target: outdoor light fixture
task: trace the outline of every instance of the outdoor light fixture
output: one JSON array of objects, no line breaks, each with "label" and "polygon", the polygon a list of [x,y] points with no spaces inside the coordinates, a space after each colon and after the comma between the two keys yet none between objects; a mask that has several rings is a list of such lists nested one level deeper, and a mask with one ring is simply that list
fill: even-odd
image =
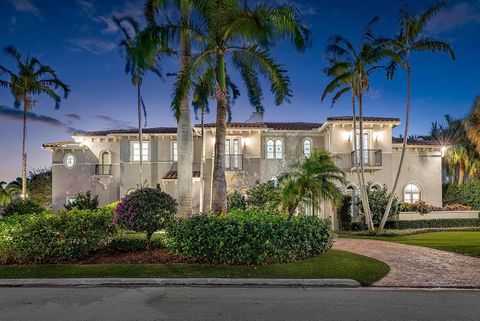
[{"label": "outdoor light fixture", "polygon": [[447,147],[443,146],[441,148],[441,157],[444,157],[445,155],[445,153],[447,149]]}]

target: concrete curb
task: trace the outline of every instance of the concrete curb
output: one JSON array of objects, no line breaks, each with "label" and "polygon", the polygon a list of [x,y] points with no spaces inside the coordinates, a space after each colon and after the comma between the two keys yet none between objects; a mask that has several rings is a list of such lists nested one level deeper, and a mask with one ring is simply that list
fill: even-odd
[{"label": "concrete curb", "polygon": [[0,287],[94,287],[111,286],[130,287],[149,286],[153,287],[172,286],[207,286],[258,287],[335,287],[354,288],[362,286],[358,281],[350,279],[273,279],[251,278],[167,278],[57,278],[38,278],[34,279],[0,279]]}]

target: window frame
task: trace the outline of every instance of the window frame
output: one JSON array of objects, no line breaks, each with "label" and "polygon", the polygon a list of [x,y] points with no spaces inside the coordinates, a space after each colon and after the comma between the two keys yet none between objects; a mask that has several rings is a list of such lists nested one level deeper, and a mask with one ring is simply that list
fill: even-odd
[{"label": "window frame", "polygon": [[[70,169],[74,168],[76,165],[76,157],[73,153],[69,152],[63,156],[63,160],[62,161],[65,168]],[[68,165],[67,157],[68,159],[71,156],[73,160],[71,165]]]},{"label": "window frame", "polygon": [[[304,139],[302,143],[302,153],[305,158],[309,158],[312,154],[313,148],[313,142],[311,138],[308,137]],[[308,141],[310,145],[309,155],[307,156],[305,152],[305,145]]]},{"label": "window frame", "polygon": [[178,142],[176,141],[172,141],[171,144],[171,158],[172,162],[178,162]]},{"label": "window frame", "polygon": [[[132,162],[139,163],[140,161],[140,156],[138,157],[139,159],[137,160],[135,160],[134,149],[135,151],[135,144],[136,144],[140,145],[139,141],[130,141],[130,161]],[[149,162],[150,160],[150,152],[151,150],[150,145],[150,141],[142,141],[142,143],[147,145],[147,155],[143,154],[143,162]]]},{"label": "window frame", "polygon": [[[265,142],[264,149],[264,154],[265,152],[264,158],[266,159],[279,160],[284,159],[285,151],[285,143],[283,138],[275,137],[268,137],[263,141]],[[270,145],[273,149],[272,153],[268,153],[269,144],[270,142],[274,145]],[[277,147],[279,147],[280,145],[281,151],[279,152],[277,151]]]},{"label": "window frame", "polygon": [[[412,204],[418,201],[420,201],[422,200],[423,190],[421,185],[417,183],[413,182],[406,183],[403,189],[403,201],[406,203]],[[418,190],[418,199],[416,200],[415,201],[413,195],[416,195],[417,193],[412,191],[408,191],[407,193],[407,188],[410,186],[415,186]],[[407,200],[407,195],[409,196]]]}]

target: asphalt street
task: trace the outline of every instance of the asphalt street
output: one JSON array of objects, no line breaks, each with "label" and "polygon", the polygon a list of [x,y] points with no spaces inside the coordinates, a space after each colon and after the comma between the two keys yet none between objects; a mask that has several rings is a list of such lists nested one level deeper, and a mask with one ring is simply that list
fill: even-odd
[{"label": "asphalt street", "polygon": [[2,287],[0,291],[0,321],[16,320],[46,320],[50,321],[61,320],[242,320],[387,320],[480,320],[480,290],[425,290],[361,288],[357,289],[325,288],[282,288],[210,287],[144,287],[134,288],[120,287],[82,288],[76,287],[50,288]]}]

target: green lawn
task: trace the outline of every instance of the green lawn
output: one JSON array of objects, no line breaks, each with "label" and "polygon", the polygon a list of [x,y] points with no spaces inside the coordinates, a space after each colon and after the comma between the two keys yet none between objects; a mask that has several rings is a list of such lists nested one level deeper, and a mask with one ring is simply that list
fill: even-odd
[{"label": "green lawn", "polygon": [[342,232],[341,237],[348,237],[376,239],[387,241],[433,248],[476,257],[480,257],[480,232],[476,231],[449,231],[447,232],[437,232],[400,236],[393,236],[389,237],[383,236],[366,236],[350,235]]},{"label": "green lawn", "polygon": [[348,278],[357,280],[363,285],[369,285],[386,275],[389,271],[389,266],[380,261],[352,253],[334,250],[330,251],[313,258],[298,262],[263,266],[222,266],[179,264],[109,264],[87,265],[20,265],[0,266],[0,278],[46,278],[111,277],[143,277],[176,278],[202,277],[233,278]]}]

